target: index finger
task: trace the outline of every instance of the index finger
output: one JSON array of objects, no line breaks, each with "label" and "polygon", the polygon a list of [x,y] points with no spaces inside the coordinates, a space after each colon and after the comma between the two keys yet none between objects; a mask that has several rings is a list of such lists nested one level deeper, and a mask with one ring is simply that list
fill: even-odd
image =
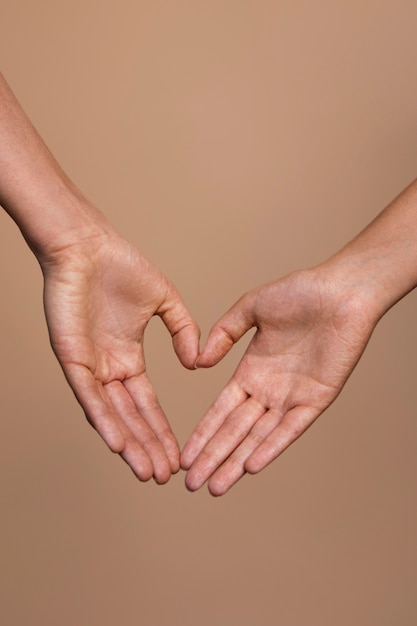
[{"label": "index finger", "polygon": [[185,445],[181,455],[181,467],[186,470],[190,468],[193,463],[208,442],[214,435],[222,425],[228,416],[232,412],[247,399],[248,395],[240,386],[237,382],[232,379],[222,391],[193,431]]}]

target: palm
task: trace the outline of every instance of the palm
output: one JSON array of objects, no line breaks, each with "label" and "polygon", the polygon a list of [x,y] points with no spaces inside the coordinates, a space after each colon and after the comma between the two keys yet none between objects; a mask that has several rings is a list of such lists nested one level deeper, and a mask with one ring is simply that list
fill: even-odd
[{"label": "palm", "polygon": [[306,273],[297,273],[248,294],[215,326],[202,355],[202,365],[210,365],[218,361],[232,344],[251,326],[257,326],[257,331],[231,380],[193,433],[183,453],[183,466],[191,468],[187,476],[187,485],[192,489],[198,488],[210,476],[209,487],[213,494],[222,494],[247,471],[257,472],[277,456],[301,434],[326,409],[339,393],[365,348],[373,327],[366,317],[365,309],[347,302],[342,303],[324,290]]},{"label": "palm", "polygon": [[234,377],[249,395],[253,396],[267,408],[286,412],[294,406],[303,406],[323,410],[338,394],[365,347],[368,336],[364,336],[363,320],[356,317],[352,319],[343,311],[334,310],[331,303],[325,302],[317,285],[294,285],[293,277],[260,289],[257,295],[254,313],[258,329]]},{"label": "palm", "polygon": [[85,260],[82,272],[75,272],[72,266],[51,277],[46,286],[46,311],[51,328],[54,347],[62,363],[69,366],[75,364],[87,367],[101,383],[106,384],[116,379],[123,380],[145,372],[142,345],[144,330],[149,319],[156,311],[163,300],[167,289],[167,281],[152,268],[157,288],[154,292],[150,288],[148,273],[142,281],[143,268],[138,265],[140,258],[136,256],[128,260],[113,257],[97,263],[99,272],[93,264],[89,273]]},{"label": "palm", "polygon": [[164,482],[180,467],[178,446],[146,373],[143,349],[143,336],[148,321],[155,314],[161,315],[174,338],[174,344],[183,363],[188,366],[196,360],[197,330],[175,290],[165,277],[134,248],[118,237],[114,237],[104,245],[72,251],[52,267],[48,266],[45,272],[45,308],[52,345],[67,378],[90,421],[112,449],[120,453],[140,479],[147,479],[153,475],[158,482]]}]

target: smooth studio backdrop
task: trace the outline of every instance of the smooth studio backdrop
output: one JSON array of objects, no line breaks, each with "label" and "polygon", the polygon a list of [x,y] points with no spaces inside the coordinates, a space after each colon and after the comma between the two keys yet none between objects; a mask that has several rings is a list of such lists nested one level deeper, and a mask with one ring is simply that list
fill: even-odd
[{"label": "smooth studio backdrop", "polygon": [[[411,0],[291,1],[208,0],[204,1],[16,0],[1,7],[1,69],[34,123],[66,171],[118,229],[168,275],[201,325],[204,339],[211,325],[244,291],[296,269],[314,265],[333,253],[371,220],[417,173],[417,4]],[[410,294],[382,319],[366,352],[338,400],[298,442],[257,477],[247,476],[223,498],[213,499],[204,488],[196,494],[186,493],[181,472],[164,487],[139,483],[119,458],[111,454],[86,422],[49,348],[42,308],[42,279],[35,260],[8,215],[0,214],[1,459],[1,623],[10,626],[166,626],[410,626],[416,623],[417,469],[416,450],[417,293]],[[248,337],[214,370],[188,372],[175,359],[168,334],[157,318],[149,326],[145,342],[148,370],[181,444],[233,372]]]}]

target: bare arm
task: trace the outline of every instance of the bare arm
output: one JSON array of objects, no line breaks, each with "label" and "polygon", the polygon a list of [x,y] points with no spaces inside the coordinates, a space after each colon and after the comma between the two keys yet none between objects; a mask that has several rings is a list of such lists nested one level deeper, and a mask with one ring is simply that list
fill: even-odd
[{"label": "bare arm", "polygon": [[139,251],[118,235],[106,219],[83,195],[64,173],[28,119],[2,76],[0,74],[0,203],[16,223],[39,261],[45,281],[44,296],[45,310],[52,346],[66,376],[88,419],[113,451],[118,452],[142,481],[153,476],[158,483],[167,482],[172,472],[179,470],[179,450],[178,445],[146,373],[143,349],[143,335],[149,319],[154,315],[160,315],[171,334],[177,355],[185,367],[193,368],[198,354],[198,329],[173,285]]}]

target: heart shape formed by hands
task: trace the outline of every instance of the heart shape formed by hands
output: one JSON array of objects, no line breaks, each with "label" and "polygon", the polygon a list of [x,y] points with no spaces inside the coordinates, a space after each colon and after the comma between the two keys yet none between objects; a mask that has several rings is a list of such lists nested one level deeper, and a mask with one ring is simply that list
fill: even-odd
[{"label": "heart shape formed by hands", "polygon": [[[257,473],[275,458],[312,424],[338,394],[365,347],[376,321],[367,308],[358,306],[357,299],[343,289],[328,288],[325,271],[319,268],[296,273],[245,294],[213,327],[203,350],[199,355],[199,330],[174,286],[134,247],[113,233],[51,253],[41,262],[45,279],[45,309],[52,345],[67,378],[88,419],[112,450],[119,453],[140,480],[154,479],[163,484],[181,467],[187,471],[186,485],[192,492],[207,482],[212,495],[222,495],[247,472]],[[220,361],[238,339],[251,327],[258,328],[235,373],[193,432],[180,455],[179,447],[146,372],[143,348],[145,326],[153,315],[159,315],[172,335],[174,348],[182,364],[188,368],[213,366]]]},{"label": "heart shape formed by hands", "polygon": [[[118,452],[141,481],[153,478],[163,484],[181,467],[187,471],[186,486],[196,491],[207,481],[213,495],[223,495],[245,472],[257,473],[291,444],[336,398],[360,357],[378,320],[391,306],[416,286],[416,213],[417,183],[413,183],[358,236],[329,260],[313,269],[297,272],[247,293],[213,327],[203,350],[199,355],[199,330],[174,286],[139,251],[117,234],[101,213],[88,201],[62,171],[20,107],[0,73],[0,202],[18,225],[41,265],[45,282],[44,297],[46,317],[52,346],[67,378],[88,419],[113,452]],[[214,366],[249,328],[258,328],[235,373],[192,433],[181,455],[177,442],[146,372],[143,345],[145,328],[153,315],[159,315],[172,335],[174,348],[182,364],[189,369]]]}]

